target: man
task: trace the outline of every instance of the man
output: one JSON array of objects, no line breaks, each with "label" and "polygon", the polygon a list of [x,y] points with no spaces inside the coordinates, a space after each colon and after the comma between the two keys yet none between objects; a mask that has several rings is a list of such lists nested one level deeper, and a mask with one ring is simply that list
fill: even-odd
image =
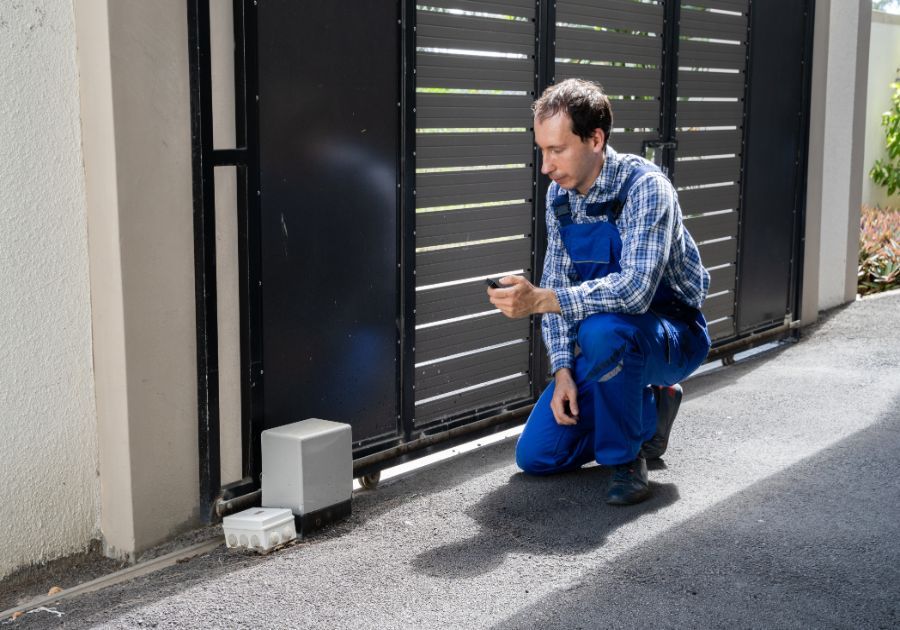
[{"label": "man", "polygon": [[517,445],[517,464],[527,473],[541,475],[575,469],[592,460],[615,468],[605,500],[612,505],[633,505],[650,497],[646,460],[662,456],[681,397],[679,383],[701,364],[711,345],[700,307],[709,288],[709,273],[702,267],[696,244],[684,228],[675,190],[661,171],[639,156],[616,153],[608,143],[613,118],[609,101],[598,85],[572,78],[547,89],[533,105],[535,140],[542,153],[542,172],[552,179],[546,202],[548,245],[540,288],[519,276],[506,276],[499,281],[509,288],[487,289],[491,302],[509,318],[543,313],[542,330],[554,380],[537,401]]}]

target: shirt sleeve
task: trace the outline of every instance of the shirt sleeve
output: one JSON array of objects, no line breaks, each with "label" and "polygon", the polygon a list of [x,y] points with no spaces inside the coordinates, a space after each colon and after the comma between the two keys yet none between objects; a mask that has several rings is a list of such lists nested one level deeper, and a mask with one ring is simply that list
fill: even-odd
[{"label": "shirt sleeve", "polygon": [[556,290],[564,321],[574,323],[598,312],[617,312],[638,315],[647,311],[668,262],[672,240],[672,230],[675,213],[675,195],[671,184],[660,173],[649,173],[638,179],[630,192],[618,222],[618,227],[622,235],[621,270],[601,278]]},{"label": "shirt sleeve", "polygon": [[[552,207],[552,201],[558,190],[558,186],[554,183],[548,188],[546,209],[547,247],[541,282],[541,287],[553,289],[557,292],[571,286],[574,268],[563,246],[559,232],[559,224]],[[541,321],[542,335],[550,358],[550,370],[552,374],[560,369],[574,367],[575,326],[576,322],[567,320],[559,314],[544,313]]]}]

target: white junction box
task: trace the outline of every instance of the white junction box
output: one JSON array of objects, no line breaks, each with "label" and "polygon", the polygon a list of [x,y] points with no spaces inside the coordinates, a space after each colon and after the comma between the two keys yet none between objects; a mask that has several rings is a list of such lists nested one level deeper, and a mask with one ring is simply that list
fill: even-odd
[{"label": "white junction box", "polygon": [[349,514],[353,483],[352,443],[350,424],[313,418],[263,431],[261,437],[262,463],[262,506],[287,508],[300,518],[301,530],[314,529],[327,522]]},{"label": "white junction box", "polygon": [[242,547],[264,553],[270,551],[275,547],[297,538],[294,516],[290,509],[276,508],[252,508],[236,514],[223,517],[223,528],[228,548]]}]

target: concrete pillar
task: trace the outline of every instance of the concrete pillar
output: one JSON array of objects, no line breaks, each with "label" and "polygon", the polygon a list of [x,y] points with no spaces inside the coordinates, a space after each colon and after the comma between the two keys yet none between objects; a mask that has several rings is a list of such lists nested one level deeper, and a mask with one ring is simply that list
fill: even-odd
[{"label": "concrete pillar", "polygon": [[88,212],[88,226],[101,485],[101,527],[108,554],[127,557],[199,523],[196,369],[193,254],[191,142],[186,3],[182,0],[75,0],[82,106],[82,124]]},{"label": "concrete pillar", "polygon": [[801,316],[803,324],[815,321],[818,312],[855,299],[859,223],[865,126],[866,94],[871,6],[869,0],[838,1],[834,0],[817,0],[816,5],[810,128],[803,290]]}]

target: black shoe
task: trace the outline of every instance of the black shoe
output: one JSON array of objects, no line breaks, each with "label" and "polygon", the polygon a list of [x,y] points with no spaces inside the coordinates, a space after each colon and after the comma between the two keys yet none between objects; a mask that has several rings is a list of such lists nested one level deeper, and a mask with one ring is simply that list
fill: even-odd
[{"label": "black shoe", "polygon": [[657,410],[657,428],[654,437],[642,445],[641,453],[649,460],[659,459],[666,451],[672,427],[680,406],[683,392],[681,386],[676,384],[670,387],[653,387]]},{"label": "black shoe", "polygon": [[645,459],[639,455],[637,459],[631,462],[615,466],[614,471],[606,497],[606,503],[612,505],[630,505],[642,502],[651,496],[651,491],[649,486],[647,465]]}]

